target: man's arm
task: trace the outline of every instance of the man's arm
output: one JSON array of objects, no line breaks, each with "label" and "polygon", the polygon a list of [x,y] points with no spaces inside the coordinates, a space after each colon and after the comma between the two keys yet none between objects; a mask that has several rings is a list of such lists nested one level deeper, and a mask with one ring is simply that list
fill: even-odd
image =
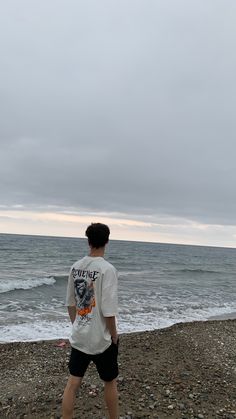
[{"label": "man's arm", "polygon": [[67,289],[66,300],[66,304],[69,316],[72,324],[74,323],[76,316],[76,303],[75,298],[74,279],[72,274],[72,270],[71,268],[69,275]]},{"label": "man's arm", "polygon": [[116,326],[116,320],[115,316],[111,316],[113,317],[105,317],[106,324],[107,328],[108,329],[111,336],[112,340],[114,344],[117,344],[118,340],[118,336]]},{"label": "man's arm", "polygon": [[67,309],[68,307],[68,311],[71,322],[73,324],[75,320],[76,316],[76,306],[68,306]]}]

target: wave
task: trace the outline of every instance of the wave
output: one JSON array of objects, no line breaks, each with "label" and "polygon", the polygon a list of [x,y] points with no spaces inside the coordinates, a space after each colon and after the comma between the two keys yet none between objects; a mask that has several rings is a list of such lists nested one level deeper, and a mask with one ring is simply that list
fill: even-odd
[{"label": "wave", "polygon": [[[223,320],[224,319],[235,319],[236,317],[235,306],[230,309],[230,307],[218,308],[210,308],[202,312],[194,313],[190,312],[182,313],[182,315],[175,316],[176,312],[171,316],[155,316],[153,312],[147,313],[144,317],[142,313],[134,315],[131,310],[129,314],[124,312],[120,313],[118,321],[119,327],[119,333],[130,333],[151,330],[156,330],[165,328],[177,323],[182,323],[196,321],[203,321],[215,319]],[[37,320],[31,320],[28,315],[27,320],[21,323],[3,325],[1,332],[0,343],[26,341],[50,340],[55,339],[68,339],[71,333],[71,326],[66,315],[64,320],[53,321]]]},{"label": "wave", "polygon": [[198,268],[197,269],[191,268],[183,268],[185,269],[180,269],[175,271],[175,272],[188,273],[198,273],[203,274],[207,273],[218,274],[222,273],[221,271],[213,270],[204,269]]},{"label": "wave", "polygon": [[56,275],[52,276],[54,277],[56,281],[61,281],[68,280],[68,273],[67,275],[63,274],[65,275],[61,274],[63,275]]},{"label": "wave", "polygon": [[34,288],[46,285],[53,285],[56,281],[57,280],[53,277],[47,277],[43,278],[25,280],[10,280],[8,281],[4,280],[0,282],[0,293],[4,293],[16,290],[20,290],[20,289],[24,290],[28,290]]},{"label": "wave", "polygon": [[144,270],[128,271],[124,271],[120,270],[118,271],[119,277],[134,275],[138,275],[149,274],[153,272],[149,270]]},{"label": "wave", "polygon": [[0,343],[18,342],[37,341],[43,340],[64,339],[68,339],[70,335],[71,331],[71,326],[68,319],[64,321],[32,321],[4,326],[2,327],[0,339]]}]

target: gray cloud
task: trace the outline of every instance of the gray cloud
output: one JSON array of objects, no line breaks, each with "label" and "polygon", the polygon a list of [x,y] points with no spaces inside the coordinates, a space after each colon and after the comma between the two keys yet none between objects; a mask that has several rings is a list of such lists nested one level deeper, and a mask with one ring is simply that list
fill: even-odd
[{"label": "gray cloud", "polygon": [[236,202],[234,187],[236,179],[235,162],[235,144],[236,122],[235,118],[236,92],[235,76],[236,68],[235,43],[236,5],[234,1],[201,0],[195,3],[184,0],[177,1],[135,0],[114,2],[104,1],[79,2],[45,1],[34,3],[25,0],[20,3],[13,1],[1,5],[0,22],[0,51],[2,59],[0,85],[0,138],[1,144],[0,167],[0,189],[2,205],[22,204],[26,206],[49,205],[97,210],[153,215],[157,214],[187,217],[211,223],[236,224]]}]

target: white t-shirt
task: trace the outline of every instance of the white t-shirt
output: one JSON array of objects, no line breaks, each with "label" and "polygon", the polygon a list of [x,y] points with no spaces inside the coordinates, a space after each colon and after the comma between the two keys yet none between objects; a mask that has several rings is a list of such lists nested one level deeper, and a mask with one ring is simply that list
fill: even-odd
[{"label": "white t-shirt", "polygon": [[113,265],[108,262],[102,257],[95,257],[87,256],[76,262],[72,267],[70,271],[68,282],[66,302],[66,306],[76,306],[76,318],[72,327],[72,334],[70,338],[71,346],[87,354],[96,354],[104,352],[111,345],[111,336],[106,326],[105,317],[109,317],[116,316],[118,311],[117,292],[117,272]]}]

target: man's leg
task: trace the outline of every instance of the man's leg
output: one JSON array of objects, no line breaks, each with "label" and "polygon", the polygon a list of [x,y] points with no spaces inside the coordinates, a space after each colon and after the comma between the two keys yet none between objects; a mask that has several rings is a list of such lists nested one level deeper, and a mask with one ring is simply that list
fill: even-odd
[{"label": "man's leg", "polygon": [[62,407],[62,411],[63,419],[72,419],[76,395],[76,393],[80,386],[83,378],[70,375],[66,386],[64,391],[63,398]]},{"label": "man's leg", "polygon": [[116,379],[112,379],[114,380],[107,382],[109,381],[104,382],[104,396],[106,404],[108,409],[109,415],[109,419],[118,419],[118,398],[117,383]]}]

